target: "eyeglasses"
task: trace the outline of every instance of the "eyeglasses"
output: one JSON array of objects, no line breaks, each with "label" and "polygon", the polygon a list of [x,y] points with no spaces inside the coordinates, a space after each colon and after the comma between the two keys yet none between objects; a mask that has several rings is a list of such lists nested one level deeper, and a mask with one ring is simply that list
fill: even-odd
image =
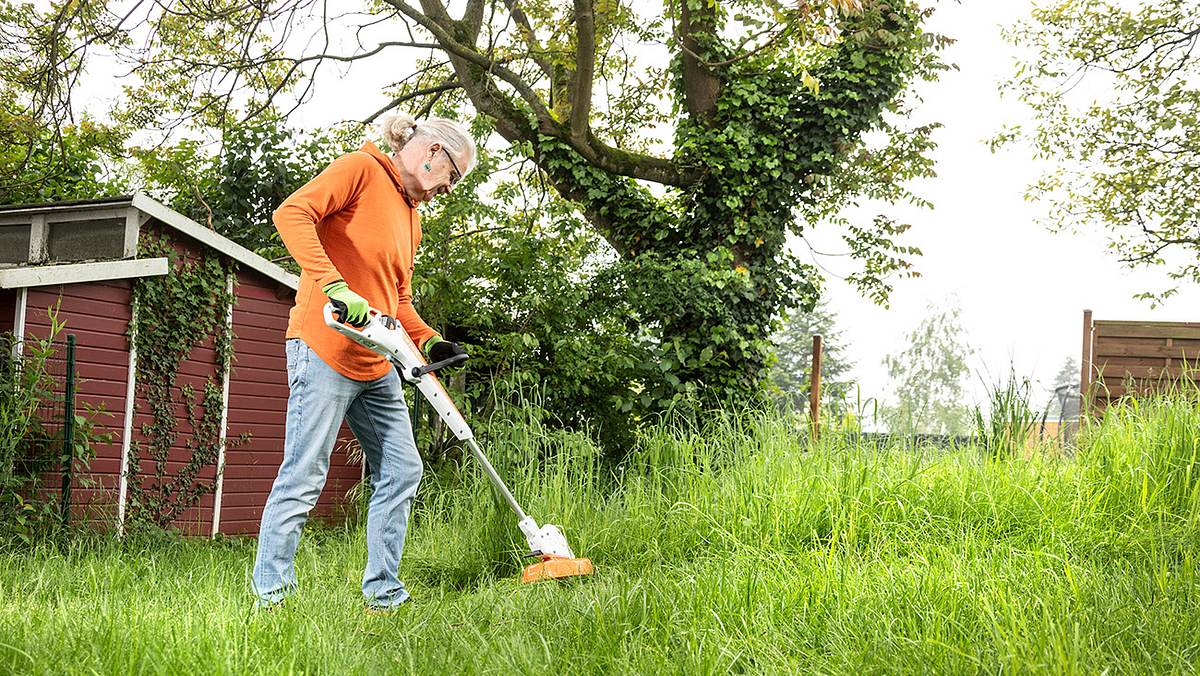
[{"label": "eyeglasses", "polygon": [[462,177],[462,173],[457,166],[453,158],[446,148],[443,146],[442,148],[451,164],[454,173],[450,176],[450,187],[453,187]]}]

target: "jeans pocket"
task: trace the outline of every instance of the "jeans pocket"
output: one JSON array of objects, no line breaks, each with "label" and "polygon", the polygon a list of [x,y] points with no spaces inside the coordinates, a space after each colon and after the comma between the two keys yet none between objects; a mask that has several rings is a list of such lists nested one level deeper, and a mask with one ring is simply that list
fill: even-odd
[{"label": "jeans pocket", "polygon": [[303,375],[304,357],[304,351],[305,347],[300,339],[296,338],[292,338],[285,341],[286,363],[289,389],[294,390],[297,386]]}]

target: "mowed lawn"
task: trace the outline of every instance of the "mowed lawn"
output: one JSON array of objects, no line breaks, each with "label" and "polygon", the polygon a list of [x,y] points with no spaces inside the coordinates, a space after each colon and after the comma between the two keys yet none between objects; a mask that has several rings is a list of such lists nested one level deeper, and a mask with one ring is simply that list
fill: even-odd
[{"label": "mowed lawn", "polygon": [[0,673],[671,673],[933,672],[942,673],[1190,673],[1200,664],[1200,584],[1195,569],[1200,537],[1200,407],[1183,397],[1112,410],[1072,453],[1013,458],[986,457],[975,447],[946,451],[857,447],[834,439],[809,449],[792,423],[767,416],[714,423],[705,430],[659,429],[648,432],[619,468],[605,469],[587,439],[527,420],[494,427],[485,445],[535,518],[560,524],[578,553],[594,559],[597,575],[574,582],[519,584],[522,547],[512,514],[496,503],[475,467],[426,475],[401,570],[414,599],[390,616],[365,614],[358,590],[366,544],[361,526],[311,529],[297,556],[301,591],[279,610],[255,612],[249,590],[252,540],[184,540],[166,536],[77,537],[68,545],[7,546],[0,554]]}]

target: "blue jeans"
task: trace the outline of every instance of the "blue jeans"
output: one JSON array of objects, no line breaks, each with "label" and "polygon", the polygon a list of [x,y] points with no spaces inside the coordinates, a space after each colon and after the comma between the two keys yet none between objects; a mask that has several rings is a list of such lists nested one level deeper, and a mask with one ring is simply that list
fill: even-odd
[{"label": "blue jeans", "polygon": [[422,461],[417,451],[399,376],[394,369],[374,381],[354,381],[336,372],[299,339],[286,340],[289,388],[283,460],[263,512],[252,582],[261,606],[276,603],[297,589],[294,558],[303,526],[326,481],[330,456],[341,422],[345,417],[361,446],[371,470],[372,493],[367,517],[367,560],[361,589],[369,605],[387,608],[404,602],[410,595],[396,575],[405,540],[410,510],[422,473]]}]

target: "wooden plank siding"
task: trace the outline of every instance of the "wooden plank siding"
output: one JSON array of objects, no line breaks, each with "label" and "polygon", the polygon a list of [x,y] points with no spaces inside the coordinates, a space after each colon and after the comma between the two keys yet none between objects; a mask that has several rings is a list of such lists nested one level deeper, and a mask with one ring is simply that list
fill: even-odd
[{"label": "wooden plank siding", "polygon": [[14,327],[16,303],[18,291],[15,289],[0,289],[0,332],[12,332]]},{"label": "wooden plank siding", "polygon": [[29,288],[27,302],[26,335],[31,338],[45,338],[50,332],[49,309],[57,306],[59,322],[66,321],[60,339],[70,332],[76,335],[77,413],[84,414],[88,404],[101,410],[95,420],[95,432],[110,434],[112,440],[94,446],[95,456],[90,462],[86,474],[80,466],[72,488],[72,518],[107,528],[115,526],[125,403],[128,350],[127,330],[130,318],[130,283],[124,279],[112,281]]},{"label": "wooden plank siding", "polygon": [[1087,384],[1095,412],[1101,410],[1115,399],[1129,395],[1143,395],[1179,384],[1184,379],[1200,384],[1200,333],[1200,323],[1184,322],[1149,322],[1096,320],[1091,323],[1089,376]]},{"label": "wooden plank siding", "polygon": [[[192,439],[192,430],[187,420],[187,411],[183,396],[183,388],[190,385],[195,400],[201,400],[206,385],[211,382],[220,389],[222,381],[218,376],[213,337],[211,333],[194,346],[181,362],[177,372],[171,394],[176,436],[167,454],[165,481],[169,482],[176,478],[179,472],[192,458],[194,452],[186,446]],[[147,440],[141,429],[152,422],[150,403],[145,395],[144,383],[139,372],[135,395],[131,454],[137,450],[140,461],[140,472],[137,477],[130,476],[130,484],[137,480],[145,490],[157,486],[155,462],[148,454]],[[193,264],[203,256],[212,255],[205,247],[154,221],[142,227],[142,236],[165,239],[177,256],[174,265]],[[171,523],[183,534],[207,536],[211,534],[213,516],[214,496],[209,492],[200,497],[196,505],[185,510]],[[192,484],[215,488],[216,461],[200,469]],[[153,308],[139,308],[139,312],[153,312]],[[197,415],[204,415],[203,409],[197,406]],[[201,303],[207,299],[195,299]]]},{"label": "wooden plank siding", "polygon": [[[227,450],[223,482],[220,532],[224,534],[252,534],[258,531],[263,507],[282,460],[288,388],[285,349],[285,336],[288,314],[294,302],[290,289],[283,299],[277,296],[277,283],[256,273],[242,270],[238,273],[235,288],[236,301],[233,313],[234,363],[230,379],[228,437],[234,445]],[[345,495],[361,478],[361,467],[349,462],[347,448],[353,437],[343,423],[331,458],[328,478],[312,517],[323,519],[338,518],[345,508]],[[236,440],[244,433],[249,433],[249,440],[239,444]]]},{"label": "wooden plank siding", "polygon": [[[228,443],[221,486],[220,532],[227,535],[256,534],[267,496],[282,460],[288,388],[285,358],[285,332],[295,293],[261,272],[242,265],[235,274],[233,318],[233,363],[230,373],[226,434]],[[66,320],[65,333],[77,334],[78,411],[90,403],[103,411],[95,430],[111,435],[110,442],[98,445],[88,471],[89,489],[76,480],[72,493],[74,518],[107,529],[116,526],[119,492],[133,288],[130,279],[29,288],[26,331],[31,338],[48,335],[50,324],[47,309],[57,304],[60,321]],[[199,397],[209,379],[220,388],[212,335],[193,348],[179,367],[172,392],[176,434],[165,463],[169,482],[191,458],[187,444],[193,437],[180,389],[189,384]],[[360,481],[362,468],[349,460],[353,436],[343,422],[331,458],[328,478],[312,517],[333,520],[344,515],[347,492]],[[140,448],[141,472],[128,480],[149,489],[154,483],[154,460],[149,457],[142,427],[151,421],[150,408],[139,373],[130,435],[134,450]],[[202,255],[221,255],[152,219],[142,225],[142,235],[167,239],[181,261],[194,261]],[[171,525],[187,535],[208,536],[212,532],[215,496],[210,492]],[[12,329],[18,291],[0,289],[0,331]],[[217,480],[217,463],[202,468],[196,483],[213,486]]]}]

